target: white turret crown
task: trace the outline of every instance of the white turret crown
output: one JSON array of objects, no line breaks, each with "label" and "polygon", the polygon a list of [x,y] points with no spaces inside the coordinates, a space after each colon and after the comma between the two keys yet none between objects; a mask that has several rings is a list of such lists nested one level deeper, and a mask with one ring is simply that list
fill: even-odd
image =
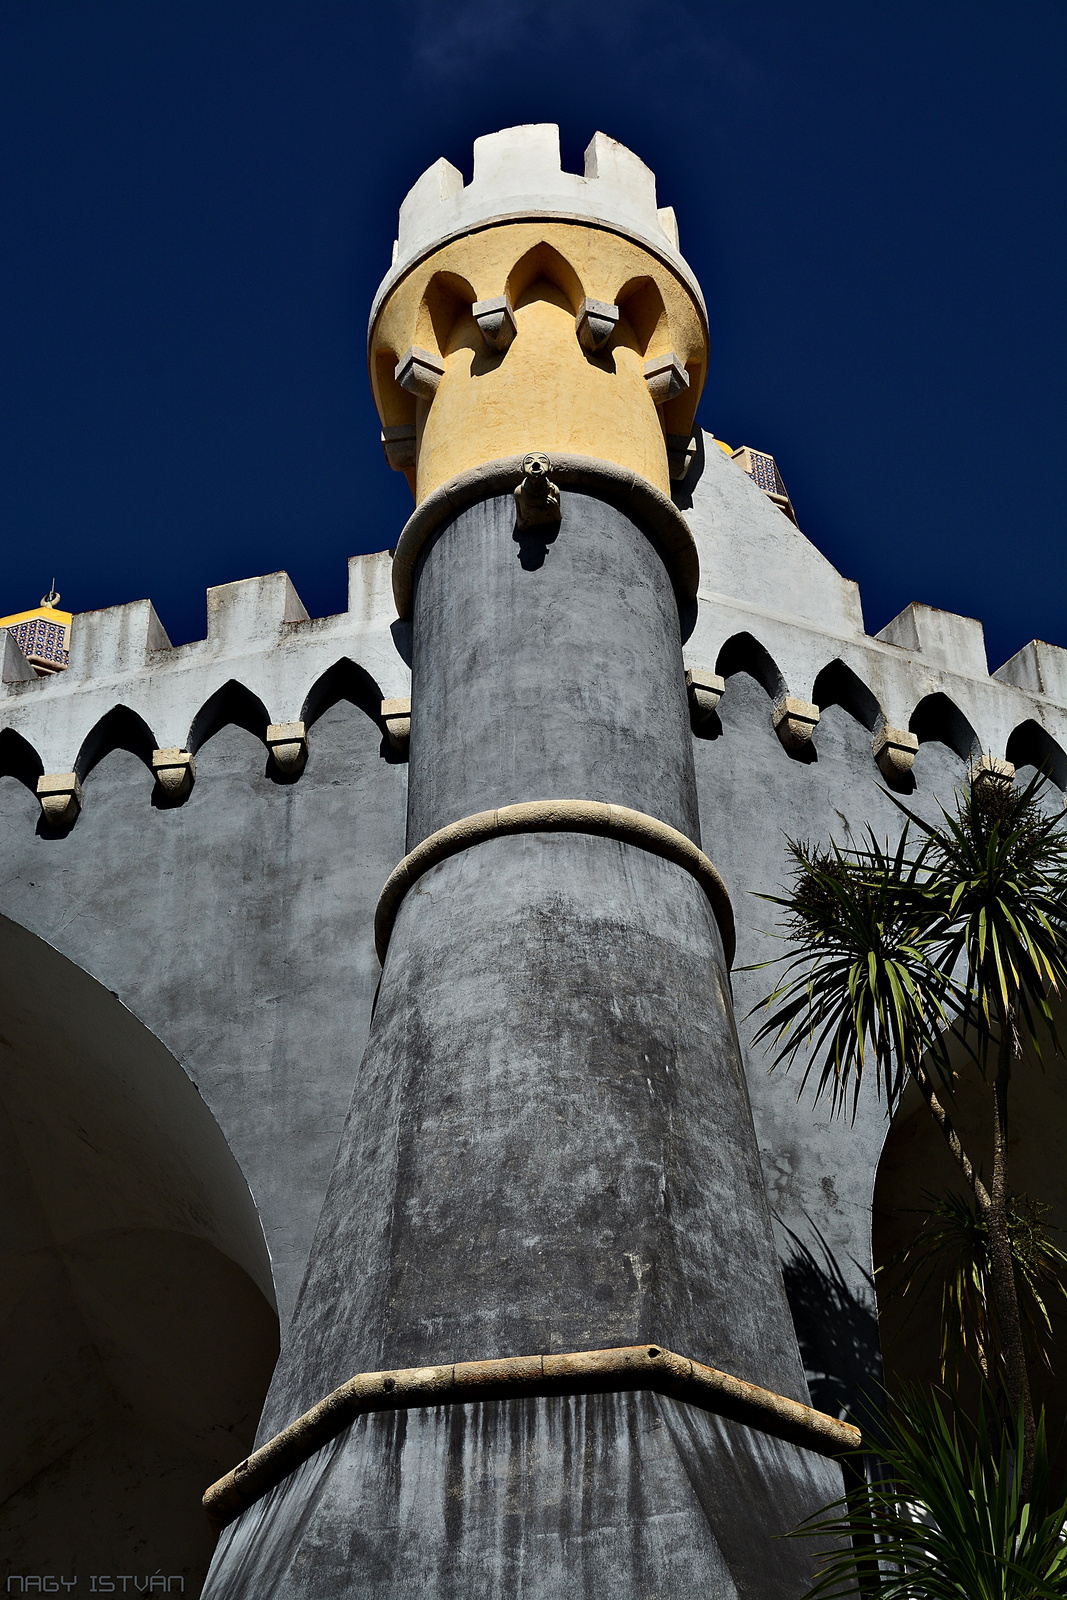
[{"label": "white turret crown", "polygon": [[655,174],[630,150],[601,132],[595,133],[585,152],[583,175],[562,171],[558,125],[532,124],[501,130],[475,140],[472,182],[464,186],[462,173],[442,157],[423,173],[402,202],[392,266],[376,296],[375,311],[395,284],[416,261],[451,238],[498,221],[550,216],[604,227],[638,240],[676,268],[703,305],[695,278],[679,252],[677,225],[672,207],[657,207]]}]

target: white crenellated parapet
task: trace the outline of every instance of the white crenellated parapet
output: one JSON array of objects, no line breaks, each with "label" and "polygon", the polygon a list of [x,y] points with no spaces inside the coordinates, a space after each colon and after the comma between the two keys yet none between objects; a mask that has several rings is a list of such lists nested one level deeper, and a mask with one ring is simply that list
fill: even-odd
[{"label": "white crenellated parapet", "polygon": [[[843,578],[809,540],[777,510],[727,450],[706,433],[696,440],[701,470],[682,503],[698,549],[701,573],[695,626],[683,649],[689,673],[726,674],[743,669],[760,682],[767,696],[768,723],[791,736],[797,730],[776,709],[791,702],[824,712],[829,704],[841,704],[869,733],[872,759],[885,782],[906,784],[924,739],[941,736],[962,761],[961,776],[982,751],[1020,765],[1049,757],[1061,777],[1067,770],[1067,652],[1039,641],[1029,644],[994,674],[989,673],[982,625],[978,621],[915,602],[872,637],[865,630],[857,585]],[[807,722],[807,740],[782,739],[791,755],[819,749],[820,735],[815,721]],[[857,524],[862,527],[863,505],[857,501]]]},{"label": "white crenellated parapet", "polygon": [[465,186],[462,173],[442,157],[424,172],[402,202],[392,267],[377,295],[371,317],[372,325],[379,305],[413,263],[452,238],[497,221],[551,216],[599,225],[634,238],[671,264],[685,279],[700,305],[704,305],[696,280],[679,252],[677,222],[672,208],[658,206],[655,175],[632,151],[600,131],[595,134],[585,152],[583,174],[562,170],[558,125],[532,123],[498,131],[475,140],[472,181]]},{"label": "white crenellated parapet", "polygon": [[981,678],[988,676],[988,664],[982,623],[978,620],[913,602],[882,628],[876,638],[922,656],[929,661],[956,673]]},{"label": "white crenellated parapet", "polygon": [[1000,681],[1048,698],[1062,705],[1067,705],[1067,650],[1039,640],[1032,640],[992,674]]},{"label": "white crenellated parapet", "polygon": [[[872,761],[886,783],[906,783],[925,739],[943,739],[967,765],[984,755],[1019,766],[1051,763],[1067,787],[1067,650],[1034,640],[990,676],[980,622],[914,603],[872,638],[864,630],[858,593],[775,507],[730,457],[705,436],[703,476],[687,513],[700,556],[702,574],[695,625],[683,649],[693,730],[702,738],[721,732],[715,711],[734,671],[750,672],[767,694],[767,720],[791,755],[810,760],[820,743],[819,723],[828,706],[841,705],[868,731]],[[6,632],[0,693],[0,731],[10,730],[36,753],[42,809],[58,827],[76,821],[93,755],[94,729],[118,708],[138,721],[145,759],[166,799],[179,805],[195,781],[196,747],[210,719],[199,716],[218,692],[235,683],[261,706],[263,739],[278,772],[296,780],[314,743],[312,687],[347,661],[364,674],[362,694],[391,747],[402,754],[410,725],[410,624],[395,617],[390,551],[350,560],[348,609],[335,616],[311,619],[284,571],[209,589],[206,637],[174,648],[148,600],[74,616],[68,671],[39,679]]]},{"label": "white crenellated parapet", "polygon": [[195,782],[195,762],[189,740],[199,713],[227,684],[236,683],[263,705],[264,739],[280,772],[297,774],[308,745],[303,708],[310,691],[323,674],[347,660],[362,669],[377,688],[375,699],[408,696],[407,626],[397,622],[391,584],[391,553],[383,551],[353,558],[349,564],[349,608],[338,615],[311,619],[284,571],[208,589],[206,637],[173,647],[149,600],[74,615],[68,670],[47,678],[21,672],[13,640],[3,634],[5,675],[0,687],[0,730],[10,729],[30,745],[41,761],[50,809],[58,815],[63,794],[68,824],[83,800],[68,778],[84,779],[95,727],[120,706],[144,724],[145,757],[167,799],[180,802]]}]

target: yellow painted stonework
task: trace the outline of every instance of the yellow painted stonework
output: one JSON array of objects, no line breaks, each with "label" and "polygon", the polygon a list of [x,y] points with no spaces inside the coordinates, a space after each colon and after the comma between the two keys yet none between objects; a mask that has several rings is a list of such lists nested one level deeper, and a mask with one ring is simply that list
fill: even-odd
[{"label": "yellow painted stonework", "polygon": [[5,628],[17,625],[26,621],[40,619],[68,627],[72,624],[72,614],[46,606],[39,606],[32,609],[0,618],[0,628]]},{"label": "yellow painted stonework", "polygon": [[[538,450],[584,454],[630,468],[669,493],[665,432],[689,435],[707,368],[707,333],[702,310],[680,277],[665,262],[627,237],[583,224],[550,220],[494,225],[453,240],[414,266],[382,304],[369,335],[371,382],[383,426],[416,425],[416,466],[407,474],[417,501],[461,471],[495,459]],[[402,390],[393,373],[398,360],[413,344],[444,360],[444,373],[431,401]],[[591,356],[579,345],[575,315],[586,297],[621,306],[620,320],[604,351]],[[508,292],[514,308],[517,336],[501,354],[486,345],[470,306]],[[644,381],[644,362],[673,350],[689,373],[689,389],[658,409]]]}]

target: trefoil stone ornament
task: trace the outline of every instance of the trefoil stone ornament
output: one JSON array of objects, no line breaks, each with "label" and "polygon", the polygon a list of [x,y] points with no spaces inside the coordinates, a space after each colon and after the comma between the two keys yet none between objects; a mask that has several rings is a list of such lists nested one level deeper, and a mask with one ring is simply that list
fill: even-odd
[{"label": "trefoil stone ornament", "polygon": [[175,747],[152,750],[152,769],[163,795],[168,800],[174,802],[184,799],[190,792],[195,780],[195,765],[193,757],[189,751]]},{"label": "trefoil stone ornament", "polygon": [[579,309],[576,318],[576,332],[580,345],[588,354],[595,354],[604,349],[614,332],[620,317],[620,311],[617,305],[586,297]]},{"label": "trefoil stone ornament", "polygon": [[517,329],[513,308],[507,293],[493,298],[475,302],[472,306],[472,314],[489,349],[500,354],[507,350],[515,338]]},{"label": "trefoil stone ornament", "polygon": [[526,454],[522,462],[522,478],[515,490],[518,528],[523,529],[538,525],[559,523],[561,516],[559,488],[549,477],[551,464],[548,456],[540,451]]}]

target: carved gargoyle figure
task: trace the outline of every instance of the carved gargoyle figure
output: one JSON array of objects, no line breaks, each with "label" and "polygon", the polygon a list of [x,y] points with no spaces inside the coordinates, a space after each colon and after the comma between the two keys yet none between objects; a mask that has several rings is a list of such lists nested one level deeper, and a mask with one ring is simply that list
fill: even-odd
[{"label": "carved gargoyle figure", "polygon": [[542,524],[559,522],[561,515],[559,489],[548,476],[552,466],[546,453],[536,452],[525,455],[522,464],[522,478],[515,491],[518,525],[520,529]]}]

